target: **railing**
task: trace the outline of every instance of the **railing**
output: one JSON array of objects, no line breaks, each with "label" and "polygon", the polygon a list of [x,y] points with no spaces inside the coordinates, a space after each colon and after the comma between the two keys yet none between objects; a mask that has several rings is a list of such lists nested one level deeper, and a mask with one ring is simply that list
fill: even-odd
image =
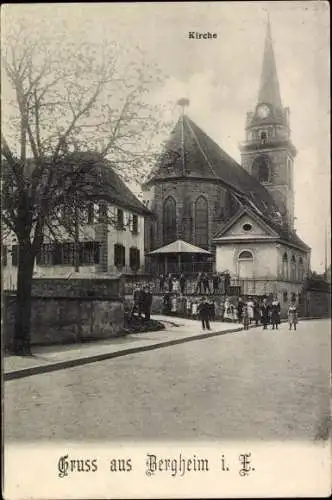
[{"label": "railing", "polygon": [[[214,292],[218,295],[226,294],[232,296],[257,296],[255,297],[270,296],[276,294],[278,290],[277,280],[269,279],[247,279],[231,278],[229,284],[225,283],[225,278],[221,274],[221,278],[218,287]],[[168,280],[165,280],[164,286],[161,286],[160,280],[157,274],[146,274],[142,275],[125,275],[125,294],[132,294],[137,285],[143,287],[148,285],[153,294],[162,294],[169,290]],[[184,293],[187,295],[195,294],[199,291],[206,293],[213,292],[213,282],[212,273],[208,273],[209,283],[209,287],[205,289],[203,285],[197,288],[197,273],[185,274],[186,281]]]},{"label": "railing", "polygon": [[[176,274],[180,275],[182,273],[186,274],[186,275],[202,273],[212,273],[213,269],[213,262],[204,262],[186,263],[182,263],[167,261],[167,273]],[[164,263],[160,263],[151,261],[146,264],[146,269],[149,274],[156,274],[158,275],[165,272],[165,268]]]}]

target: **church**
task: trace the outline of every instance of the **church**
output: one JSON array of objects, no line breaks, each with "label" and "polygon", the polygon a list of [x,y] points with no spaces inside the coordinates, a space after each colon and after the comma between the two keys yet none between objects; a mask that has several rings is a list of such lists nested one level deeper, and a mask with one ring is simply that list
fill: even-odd
[{"label": "church", "polygon": [[294,163],[296,151],[291,139],[289,108],[283,108],[280,92],[270,26],[268,21],[259,91],[256,107],[247,113],[244,142],[240,144],[241,166],[234,160],[195,123],[184,113],[180,117],[160,156],[143,187],[144,194],[155,217],[147,222],[148,226],[145,231],[145,244],[147,267],[152,273],[181,272],[196,273],[200,271],[229,273],[233,284],[239,285],[242,295],[278,295],[281,304],[298,297],[310,268],[310,249],[294,231]]}]

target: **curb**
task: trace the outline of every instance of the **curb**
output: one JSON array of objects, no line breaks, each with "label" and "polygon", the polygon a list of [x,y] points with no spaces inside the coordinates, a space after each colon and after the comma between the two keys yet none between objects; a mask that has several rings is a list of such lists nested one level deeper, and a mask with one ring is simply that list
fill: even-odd
[{"label": "curb", "polygon": [[88,357],[56,362],[52,364],[29,367],[9,372],[3,374],[3,380],[6,381],[14,380],[31,376],[44,373],[48,373],[74,367],[124,356],[141,352],[153,350],[189,342],[213,337],[231,333],[236,333],[242,331],[243,327],[233,328],[217,332],[203,333],[194,336],[181,338],[143,346],[135,347],[113,352],[99,354]]},{"label": "curb", "polygon": [[[3,374],[3,380],[6,381],[14,380],[31,376],[44,373],[48,373],[59,370],[88,364],[114,358],[146,351],[154,350],[162,348],[198,340],[219,336],[230,333],[237,333],[241,331],[244,331],[243,326],[232,329],[229,329],[207,333],[203,333],[193,336],[176,339],[148,345],[135,347],[113,352],[98,354],[93,356],[57,362],[52,364],[29,367],[16,370]],[[322,319],[326,319],[324,318],[299,318],[299,320]],[[251,324],[249,328],[254,328],[257,326]],[[280,322],[285,322],[288,320],[283,320]]]}]

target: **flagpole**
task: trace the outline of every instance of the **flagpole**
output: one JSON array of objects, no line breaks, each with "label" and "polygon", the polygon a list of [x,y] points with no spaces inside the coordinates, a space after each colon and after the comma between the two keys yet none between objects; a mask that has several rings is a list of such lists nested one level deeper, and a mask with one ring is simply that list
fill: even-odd
[{"label": "flagpole", "polygon": [[182,98],[177,101],[177,103],[181,108],[181,150],[182,170],[182,175],[185,175],[185,161],[184,140],[184,108],[189,105],[189,99],[183,98]]}]

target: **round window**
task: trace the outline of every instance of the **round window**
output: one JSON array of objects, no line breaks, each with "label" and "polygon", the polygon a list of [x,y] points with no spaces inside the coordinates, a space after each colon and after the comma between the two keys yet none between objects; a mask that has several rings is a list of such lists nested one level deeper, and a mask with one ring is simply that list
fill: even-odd
[{"label": "round window", "polygon": [[248,223],[247,223],[242,226],[244,231],[250,231],[252,229],[252,225]]}]

